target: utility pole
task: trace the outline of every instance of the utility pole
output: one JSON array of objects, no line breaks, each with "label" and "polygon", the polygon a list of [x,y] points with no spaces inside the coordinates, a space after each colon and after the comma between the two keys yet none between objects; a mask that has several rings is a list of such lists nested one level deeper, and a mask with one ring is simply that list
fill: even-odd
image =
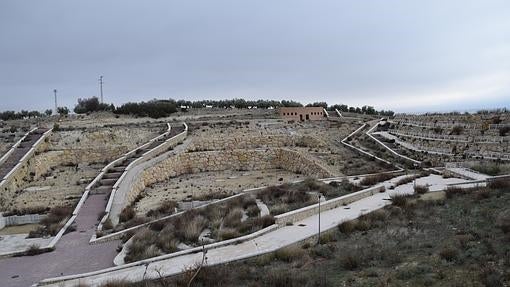
[{"label": "utility pole", "polygon": [[103,76],[100,76],[99,80],[100,86],[100,98],[102,104],[103,102]]},{"label": "utility pole", "polygon": [[55,114],[59,113],[58,112],[57,99],[57,89],[55,89],[53,90],[54,94],[55,110]]}]

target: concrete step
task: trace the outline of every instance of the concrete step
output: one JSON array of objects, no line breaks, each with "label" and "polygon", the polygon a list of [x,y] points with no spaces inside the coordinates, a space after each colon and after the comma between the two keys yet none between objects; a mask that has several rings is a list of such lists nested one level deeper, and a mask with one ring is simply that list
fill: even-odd
[{"label": "concrete step", "polygon": [[112,172],[109,171],[103,175],[103,179],[115,179],[113,178],[117,179],[121,176],[123,172],[120,171]]},{"label": "concrete step", "polygon": [[91,194],[109,194],[112,190],[113,186],[101,186],[91,189]]},{"label": "concrete step", "polygon": [[114,178],[112,179],[104,179],[100,180],[100,183],[101,185],[112,186],[115,184],[118,179],[119,178]]},{"label": "concrete step", "polygon": [[128,166],[117,166],[112,168],[108,171],[118,172],[122,172],[121,173],[125,170],[125,168]]}]

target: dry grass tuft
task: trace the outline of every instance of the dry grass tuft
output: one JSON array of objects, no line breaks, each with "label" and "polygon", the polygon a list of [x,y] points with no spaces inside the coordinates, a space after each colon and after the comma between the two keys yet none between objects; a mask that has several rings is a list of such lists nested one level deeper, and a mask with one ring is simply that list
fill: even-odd
[{"label": "dry grass tuft", "polygon": [[390,173],[380,173],[382,174],[377,174],[368,176],[364,178],[360,181],[360,184],[364,186],[369,186],[374,185],[381,182],[388,180],[394,177],[395,177],[395,175]]},{"label": "dry grass tuft", "polygon": [[451,246],[444,246],[439,252],[439,256],[443,259],[447,261],[455,261],[457,258],[459,254],[458,250],[455,247]]},{"label": "dry grass tuft", "polygon": [[292,262],[300,259],[304,256],[306,252],[302,248],[295,246],[288,246],[290,247],[285,247],[280,249],[275,252],[275,258],[282,261],[287,262]]},{"label": "dry grass tuft", "polygon": [[399,207],[406,207],[408,204],[409,200],[411,197],[411,195],[403,194],[395,194],[390,197],[393,205]]},{"label": "dry grass tuft", "polygon": [[124,208],[119,215],[119,221],[120,223],[125,222],[127,222],[132,219],[136,216],[136,213],[133,207],[132,206],[128,206]]},{"label": "dry grass tuft", "polygon": [[417,194],[424,194],[428,192],[429,192],[429,190],[428,186],[427,186],[418,185],[414,187],[414,192]]}]

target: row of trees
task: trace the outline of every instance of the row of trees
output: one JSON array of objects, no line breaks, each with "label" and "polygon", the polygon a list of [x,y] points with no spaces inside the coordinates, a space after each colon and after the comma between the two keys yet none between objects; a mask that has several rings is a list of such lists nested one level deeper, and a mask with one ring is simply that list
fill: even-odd
[{"label": "row of trees", "polygon": [[[86,114],[94,112],[105,111],[113,112],[117,114],[126,114],[144,117],[160,118],[168,116],[177,111],[182,107],[189,108],[204,108],[208,107],[223,108],[233,108],[244,109],[256,107],[262,109],[284,107],[303,107],[301,103],[290,100],[284,100],[280,101],[274,100],[256,100],[256,101],[240,99],[222,100],[208,100],[194,101],[180,100],[176,101],[171,99],[167,100],[154,100],[139,103],[129,102],[117,107],[112,104],[108,104],[100,103],[97,97],[83,99],[79,99],[73,110],[76,114]],[[354,107],[350,107],[346,105],[334,105],[330,106],[325,102],[315,102],[305,106],[321,107],[331,110],[337,109],[342,112],[350,112],[363,114],[393,116],[393,111],[376,111],[372,106]],[[46,110],[43,115],[37,111],[20,111],[22,112],[7,111],[0,114],[0,119],[5,120],[9,120],[48,116],[52,115],[52,110]],[[71,111],[66,107],[59,107],[56,112],[60,115],[66,115]]]},{"label": "row of trees", "polygon": [[254,100],[234,99],[229,100],[208,100],[194,101],[180,100],[176,101],[177,106],[184,106],[194,108],[214,107],[219,108],[229,108],[233,107],[235,108],[244,109],[254,107],[265,109],[272,107],[274,108],[279,107],[300,107],[304,106],[301,103],[290,100],[284,100],[280,101],[274,100],[260,100],[252,101]]},{"label": "row of trees", "polygon": [[135,103],[127,103],[120,106],[115,109],[113,113],[120,114],[127,114],[134,115],[142,117],[146,117],[157,118],[166,117],[173,113],[177,112],[177,105],[175,101],[171,100],[154,100],[154,101]]},{"label": "row of trees", "polygon": [[[6,121],[9,120],[17,120],[35,118],[48,117],[52,115],[53,115],[53,110],[49,109],[48,109],[43,112],[42,113],[38,111],[30,111],[22,110],[19,112],[12,111],[8,111],[0,112],[0,120]],[[67,107],[58,107],[57,110],[57,114],[62,115],[68,115],[70,111]]]},{"label": "row of trees", "polygon": [[0,112],[0,119],[5,121],[8,120],[13,120],[31,118],[36,118],[46,116],[51,116],[53,112],[51,109],[49,109],[42,113],[38,111],[31,111],[23,110],[19,112],[12,111],[8,111]]},{"label": "row of trees", "polygon": [[115,107],[113,104],[107,105],[109,104],[100,103],[98,98],[96,97],[91,97],[93,98],[83,99],[78,99],[78,104],[75,106],[74,111],[77,114],[81,114],[93,112],[104,111],[115,111]]},{"label": "row of trees", "polygon": [[337,109],[341,112],[346,112],[362,114],[375,115],[389,116],[390,117],[394,115],[394,112],[390,110],[384,111],[386,110],[381,110],[379,111],[375,110],[375,108],[371,106],[366,106],[359,107],[349,106],[344,104],[338,105],[339,104],[333,105],[328,107],[326,103],[319,103],[317,104],[322,104],[319,106],[324,106],[324,104],[326,105],[325,108],[329,110],[333,110]]}]

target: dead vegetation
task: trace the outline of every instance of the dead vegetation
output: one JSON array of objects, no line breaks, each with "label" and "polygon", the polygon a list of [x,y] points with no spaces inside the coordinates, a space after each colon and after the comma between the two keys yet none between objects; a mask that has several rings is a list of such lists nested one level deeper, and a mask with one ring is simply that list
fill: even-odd
[{"label": "dead vegetation", "polygon": [[[124,241],[131,237],[131,242],[127,248],[126,262],[132,262],[174,252],[178,250],[179,243],[183,243],[189,246],[198,246],[211,242],[231,239],[257,231],[273,224],[275,219],[271,216],[264,216],[260,217],[260,212],[253,197],[249,195],[242,195],[221,203],[210,205],[206,207],[193,209],[171,218],[153,223],[147,227],[133,234],[127,235]],[[210,232],[205,238],[201,238],[202,233],[206,230]]]},{"label": "dead vegetation", "polygon": [[345,195],[359,190],[360,188],[352,184],[345,180],[340,182],[334,181],[328,184],[312,179],[307,179],[302,182],[269,187],[259,191],[256,196],[268,206],[272,215],[277,215],[307,206],[317,202],[319,194],[329,199]]},{"label": "dead vegetation", "polygon": [[30,232],[28,236],[30,238],[50,236],[55,236],[60,230],[64,226],[65,222],[71,215],[73,211],[71,207],[58,206],[51,209],[48,213],[45,218],[43,218],[40,223],[42,225],[35,230]]},{"label": "dead vegetation", "polygon": [[[507,189],[491,189],[477,190],[473,189],[464,192],[454,191],[451,196],[441,200],[423,200],[419,194],[392,198],[393,204],[383,209],[364,215],[357,219],[340,224],[338,229],[325,233],[321,245],[316,245],[314,241],[281,249],[276,252],[239,262],[202,268],[192,286],[390,286],[507,286],[510,282],[510,260],[508,247],[510,194]],[[176,277],[117,286],[141,287],[170,286],[187,286],[192,271],[197,271],[195,266]],[[488,196],[479,197],[479,192],[486,192]]]},{"label": "dead vegetation", "polygon": [[378,173],[380,174],[370,175],[365,177],[360,181],[360,185],[365,186],[371,186],[384,181],[388,180],[398,175],[394,173]]}]

